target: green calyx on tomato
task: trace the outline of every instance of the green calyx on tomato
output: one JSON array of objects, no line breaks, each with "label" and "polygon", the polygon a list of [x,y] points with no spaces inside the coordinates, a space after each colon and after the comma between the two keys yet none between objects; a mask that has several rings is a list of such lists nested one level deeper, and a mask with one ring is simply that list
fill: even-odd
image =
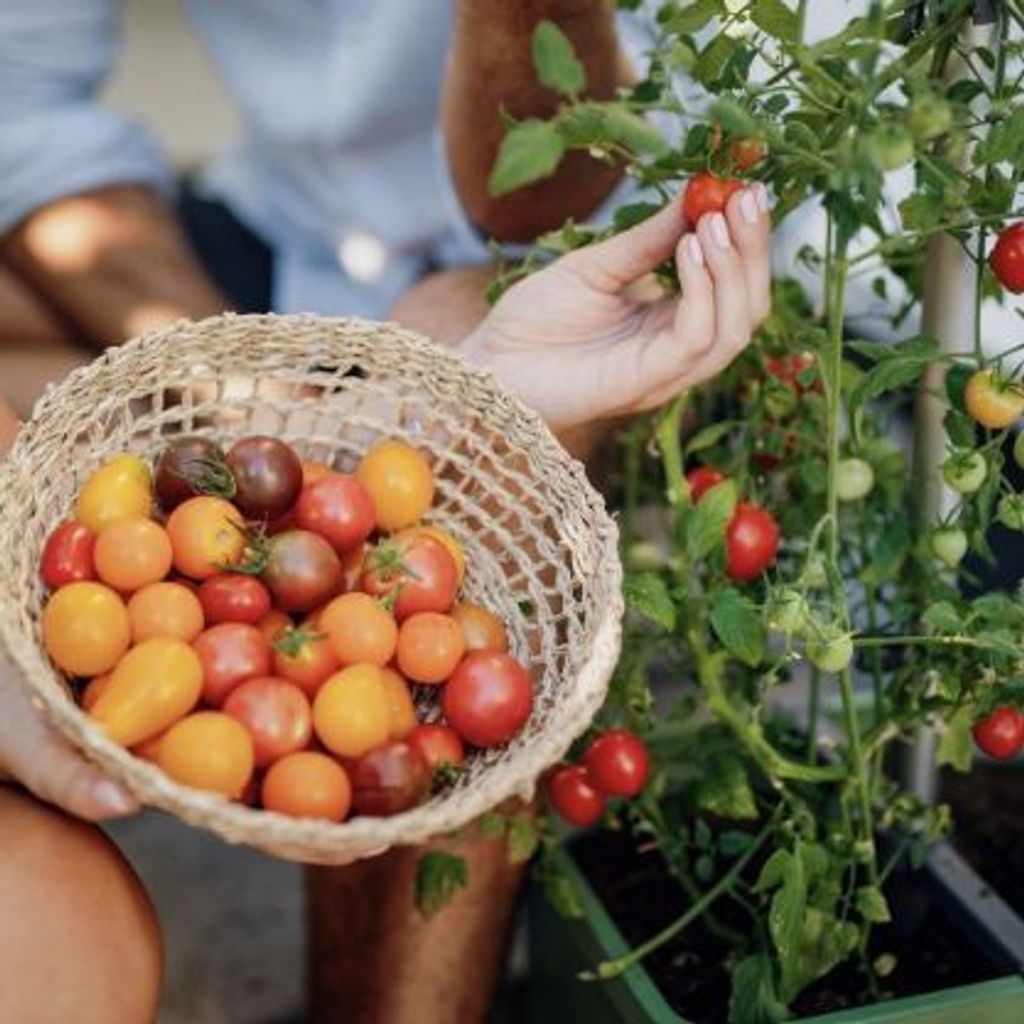
[{"label": "green calyx on tomato", "polygon": [[954,451],[943,464],[942,470],[943,478],[950,487],[962,494],[974,493],[981,487],[987,475],[987,463],[982,453],[975,450],[968,449]]},{"label": "green calyx on tomato", "polygon": [[847,457],[838,462],[836,482],[836,491],[839,501],[850,502],[861,500],[869,494],[874,485],[874,472],[870,464],[862,458],[856,457]]},{"label": "green calyx on tomato", "polygon": [[807,628],[810,618],[808,603],[802,594],[795,589],[785,588],[776,591],[772,594],[767,607],[767,619],[771,629],[788,634],[800,634]]},{"label": "green calyx on tomato", "polygon": [[934,556],[947,567],[954,568],[962,561],[967,552],[968,542],[966,533],[958,527],[944,526],[934,530],[931,536],[930,543],[931,550]]}]

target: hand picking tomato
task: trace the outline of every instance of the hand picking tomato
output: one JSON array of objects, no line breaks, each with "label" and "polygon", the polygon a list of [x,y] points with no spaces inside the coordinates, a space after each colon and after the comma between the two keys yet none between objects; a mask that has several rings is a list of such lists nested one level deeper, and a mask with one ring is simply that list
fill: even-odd
[{"label": "hand picking tomato", "polygon": [[176,638],[191,643],[204,628],[203,610],[198,597],[186,587],[176,582],[160,581],[137,590],[128,601],[127,609],[131,628],[132,641],[137,644],[144,640],[162,636]]},{"label": "hand picking tomato", "polygon": [[353,790],[353,807],[356,813],[371,816],[390,816],[416,806],[429,794],[432,778],[430,769],[416,748],[404,741],[393,741],[368,752],[357,761],[350,771]]},{"label": "hand picking tomato", "polygon": [[743,188],[743,181],[721,178],[708,171],[695,174],[687,184],[682,203],[682,214],[685,222],[692,227],[696,226],[703,216],[709,213],[722,213],[732,195]]},{"label": "hand picking tomato", "polygon": [[342,584],[342,567],[337,555],[329,543],[317,534],[304,530],[294,529],[278,534],[267,541],[266,563],[261,575],[279,607],[288,612],[309,612],[340,592]]},{"label": "hand picking tomato", "polygon": [[303,751],[285,756],[271,766],[264,779],[261,793],[263,806],[268,810],[294,817],[323,819],[339,822],[347,817],[351,804],[351,784],[343,768],[332,758],[322,753],[311,751]]},{"label": "hand picking tomato", "polygon": [[979,749],[992,758],[1003,760],[1015,757],[1024,746],[1024,715],[1018,708],[1003,706],[995,709],[976,723],[973,728],[973,738]]},{"label": "hand picking tomato", "polygon": [[140,457],[129,453],[123,453],[110,459],[88,477],[79,493],[75,508],[75,517],[96,534],[118,521],[129,518],[148,517],[152,510],[152,487],[149,467]]},{"label": "hand picking tomato", "polygon": [[320,534],[339,554],[358,547],[370,536],[375,526],[375,508],[370,494],[355,476],[333,473],[305,487],[300,492],[295,508],[295,524],[298,528]]},{"label": "hand picking tomato", "polygon": [[417,726],[416,711],[408,683],[399,672],[392,668],[386,666],[381,669],[381,680],[386,692],[390,714],[390,739],[403,739]]},{"label": "hand picking tomato", "polygon": [[47,603],[42,615],[42,631],[45,648],[58,667],[70,675],[81,676],[96,676],[111,670],[128,648],[131,638],[128,612],[121,598],[112,590],[102,584],[90,581],[82,581],[68,584],[52,594]]},{"label": "hand picking tomato", "polygon": [[313,720],[316,736],[330,751],[342,757],[351,758],[359,757],[389,740],[391,729],[391,711],[385,686],[381,678],[381,671],[376,665],[360,664],[342,670],[328,679],[317,693],[313,706]]},{"label": "hand picking tomato", "polygon": [[173,554],[171,541],[165,530],[151,519],[130,518],[118,521],[105,529],[97,539],[94,551],[94,560],[97,574],[102,581],[116,590],[128,593],[163,579],[171,568]]},{"label": "hand picking tomato", "polygon": [[606,731],[591,742],[583,758],[591,784],[605,794],[624,797],[634,797],[643,789],[649,775],[650,759],[646,746],[637,736],[627,729],[619,728]]},{"label": "hand picking tomato", "polygon": [[507,633],[504,625],[498,617],[483,607],[470,603],[460,603],[453,606],[450,615],[459,625],[462,631],[466,651],[488,651],[507,652],[509,645]]},{"label": "hand picking tomato", "polygon": [[465,760],[465,750],[462,742],[457,733],[447,725],[435,723],[417,725],[408,735],[407,742],[417,750],[432,772],[436,771],[446,765],[454,767],[460,765]]},{"label": "hand picking tomato", "polygon": [[237,508],[223,499],[201,495],[188,500],[177,506],[169,516],[166,527],[172,546],[174,567],[180,574],[197,579],[206,579],[223,571],[239,561],[246,546],[247,540],[245,521]]},{"label": "hand picking tomato", "polygon": [[774,563],[779,545],[780,535],[777,523],[769,512],[757,506],[747,503],[739,503],[726,532],[726,573],[732,580],[743,581],[753,580]]},{"label": "hand picking tomato", "polygon": [[998,281],[1008,290],[1016,294],[1024,292],[1024,220],[1007,227],[1000,232],[990,257],[990,265]]},{"label": "hand picking tomato", "polygon": [[552,808],[569,824],[583,828],[596,824],[604,814],[606,807],[606,796],[593,785],[586,768],[580,765],[558,767],[549,777],[546,784],[546,792]]},{"label": "hand picking tomato", "polygon": [[171,440],[165,447],[157,460],[154,471],[154,488],[159,505],[168,513],[194,496],[205,495],[229,499],[234,496],[236,488],[234,478],[219,446],[210,439],[199,436],[183,436]]},{"label": "hand picking tomato", "polygon": [[253,741],[255,763],[257,767],[265,767],[283,756],[304,749],[312,738],[312,718],[310,704],[303,692],[294,684],[272,676],[248,679],[232,690],[222,706],[223,711],[239,721],[248,731]]},{"label": "hand picking tomato", "polygon": [[442,709],[449,724],[468,742],[479,747],[497,746],[508,742],[520,731],[531,713],[533,700],[533,683],[527,670],[510,655],[496,652],[474,652],[464,658],[444,688],[442,696]]},{"label": "hand picking tomato", "polygon": [[433,474],[425,457],[414,447],[398,440],[383,440],[374,445],[362,459],[356,471],[356,476],[370,494],[374,505],[377,527],[384,532],[392,533],[412,525],[420,519],[429,508],[433,500],[434,488]]},{"label": "hand picking tomato", "polygon": [[198,595],[208,624],[212,625],[224,622],[241,622],[255,625],[260,623],[271,611],[271,596],[266,586],[259,580],[247,574],[224,572],[205,579],[199,586]]},{"label": "hand picking tomato", "polygon": [[686,474],[686,479],[690,489],[690,500],[695,504],[700,501],[704,494],[714,486],[726,479],[724,474],[714,468],[703,466],[698,466]]},{"label": "hand picking tomato", "polygon": [[61,523],[49,534],[42,553],[40,574],[44,583],[53,590],[72,582],[94,580],[96,576],[93,554],[96,536],[89,528],[72,518]]},{"label": "hand picking tomato", "polygon": [[232,799],[240,798],[254,773],[253,744],[248,732],[238,721],[223,712],[203,711],[188,716],[171,727],[162,738],[157,753],[158,763],[165,773],[179,783],[198,789],[215,792]]},{"label": "hand picking tomato", "polygon": [[968,380],[964,393],[964,403],[969,416],[982,426],[994,430],[1006,429],[1014,424],[1024,413],[1024,389],[1019,382],[1004,377],[991,369],[977,370]]},{"label": "hand picking tomato", "polygon": [[374,548],[367,554],[361,584],[363,590],[372,595],[392,599],[395,617],[400,622],[416,612],[448,612],[452,607],[458,587],[458,575],[455,561],[445,546],[432,537],[422,534],[386,541]]},{"label": "hand picking tomato", "polygon": [[329,638],[336,656],[344,666],[364,662],[385,666],[393,657],[397,645],[398,628],[392,616],[372,597],[367,594],[355,592],[337,597],[322,610],[317,619],[318,626]]},{"label": "hand picking tomato", "polygon": [[404,621],[399,631],[396,654],[398,668],[406,678],[420,684],[435,685],[446,681],[458,665],[465,651],[465,644],[460,626],[452,617],[435,612],[421,612],[410,616]]},{"label": "hand picking tomato", "polygon": [[236,490],[232,500],[245,516],[251,519],[273,520],[289,511],[297,500],[303,481],[302,463],[291,446],[276,438],[256,435],[239,439],[227,453],[226,461],[235,480]]},{"label": "hand picking tomato", "polygon": [[272,659],[270,646],[262,632],[255,626],[242,623],[223,623],[204,630],[194,641],[193,646],[202,664],[203,680],[203,699],[214,706],[220,706],[232,689],[248,678],[270,675]]},{"label": "hand picking tomato", "polygon": [[340,663],[326,634],[319,632],[311,622],[297,628],[285,628],[272,638],[275,674],[297,685],[311,699],[322,683],[339,669]]}]

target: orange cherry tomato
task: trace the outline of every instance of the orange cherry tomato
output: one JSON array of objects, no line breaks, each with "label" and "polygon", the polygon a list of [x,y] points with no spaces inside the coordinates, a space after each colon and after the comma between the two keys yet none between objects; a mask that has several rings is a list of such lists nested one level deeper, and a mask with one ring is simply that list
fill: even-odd
[{"label": "orange cherry tomato", "polygon": [[451,617],[458,623],[462,631],[466,651],[488,651],[507,652],[509,647],[508,636],[504,625],[498,617],[483,607],[470,603],[455,604],[450,613]]},{"label": "orange cherry tomato", "polygon": [[433,524],[419,524],[402,531],[397,539],[419,535],[429,537],[437,541],[445,547],[451,555],[456,567],[458,581],[460,586],[464,579],[466,570],[466,556],[464,548],[456,538],[446,530]]},{"label": "orange cherry tomato", "polygon": [[322,683],[339,669],[340,663],[326,634],[319,632],[313,623],[308,622],[299,628],[282,630],[272,641],[275,674],[295,684],[309,697],[313,697]]},{"label": "orange cherry tomato", "polygon": [[228,714],[214,711],[201,711],[184,718],[171,727],[162,738],[157,752],[158,764],[175,781],[194,788],[219,793],[231,799],[239,799],[252,777],[254,766],[253,742],[244,726]]},{"label": "orange cherry tomato", "polygon": [[172,562],[172,545],[167,533],[157,522],[142,518],[128,518],[110,525],[98,536],[94,550],[94,562],[98,576],[104,583],[122,592],[130,592],[163,579],[170,570]]},{"label": "orange cherry tomato", "polygon": [[337,762],[326,754],[310,751],[289,754],[271,766],[264,779],[262,789],[262,803],[265,809],[294,817],[319,818],[340,822],[348,815],[352,797],[351,787],[347,774]]},{"label": "orange cherry tomato", "polygon": [[399,670],[410,680],[423,684],[440,684],[447,680],[460,662],[466,649],[460,625],[450,616],[434,612],[422,612],[409,616],[400,629],[397,646],[397,662]]},{"label": "orange cherry tomato", "polygon": [[163,581],[150,584],[136,591],[129,600],[127,606],[133,642],[137,644],[153,637],[174,637],[190,643],[204,628],[204,618],[201,604],[196,594],[187,587],[177,582]]},{"label": "orange cherry tomato", "polygon": [[417,725],[416,713],[409,685],[400,673],[389,665],[381,669],[381,678],[387,694],[391,717],[390,739],[404,739]]},{"label": "orange cherry tomato", "polygon": [[97,535],[116,522],[131,518],[146,518],[151,515],[153,502],[151,473],[148,465],[138,456],[128,453],[123,453],[108,460],[87,478],[78,495],[75,508],[75,517]]},{"label": "orange cherry tomato", "polygon": [[356,471],[356,477],[369,492],[374,504],[378,529],[391,533],[412,525],[428,510],[433,500],[434,488],[433,474],[426,458],[420,451],[410,445],[398,440],[385,440],[378,443],[365,454]]},{"label": "orange cherry tomato", "polygon": [[366,662],[381,666],[387,664],[394,654],[399,630],[392,616],[371,596],[357,592],[339,596],[326,605],[317,617],[318,628],[328,636],[336,656],[343,666]]},{"label": "orange cherry tomato", "polygon": [[83,691],[80,698],[80,704],[85,711],[90,711],[108,685],[112,676],[112,672],[107,672],[90,680]]},{"label": "orange cherry tomato", "polygon": [[175,569],[184,575],[197,579],[207,579],[239,561],[246,545],[245,522],[237,508],[225,500],[209,496],[198,496],[184,502],[175,508],[166,523],[173,550],[173,561]]},{"label": "orange cherry tomato", "polygon": [[100,675],[112,669],[128,648],[130,640],[130,626],[128,613],[120,596],[105,585],[90,581],[79,581],[64,586],[50,597],[43,612],[42,629],[45,648],[58,667],[70,675],[83,676]]},{"label": "orange cherry tomato", "polygon": [[380,668],[372,664],[358,664],[342,670],[328,679],[318,692],[313,705],[313,720],[316,736],[330,751],[342,757],[353,758],[359,757],[388,740],[391,728],[391,710],[385,685],[382,681]]},{"label": "orange cherry tomato", "polygon": [[153,737],[186,715],[198,703],[203,683],[202,667],[198,656],[189,644],[177,638],[157,637],[142,642],[130,650],[118,663],[111,678],[89,713],[100,724],[111,739],[125,746],[133,746]]},{"label": "orange cherry tomato", "polygon": [[166,730],[145,741],[130,748],[133,755],[141,759],[157,764],[159,763],[159,755],[160,745],[166,733]]}]

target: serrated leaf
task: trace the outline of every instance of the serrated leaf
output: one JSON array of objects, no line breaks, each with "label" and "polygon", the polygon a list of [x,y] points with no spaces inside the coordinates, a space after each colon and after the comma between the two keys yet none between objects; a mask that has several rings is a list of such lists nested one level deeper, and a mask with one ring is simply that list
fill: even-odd
[{"label": "serrated leaf", "polygon": [[732,972],[728,1012],[728,1024],[777,1024],[788,1019],[790,1015],[784,1003],[780,999],[776,988],[771,958],[763,954],[744,957],[737,963]]},{"label": "serrated leaf", "polygon": [[710,614],[710,621],[716,635],[728,652],[751,667],[756,667],[763,658],[767,639],[767,631],[759,611],[740,591],[728,586],[717,593]]},{"label": "serrated leaf", "polygon": [[549,176],[556,170],[565,152],[565,144],[554,123],[531,119],[515,124],[502,140],[496,162],[489,179],[489,189],[492,195],[498,197]]},{"label": "serrated leaf", "polygon": [[520,815],[507,819],[506,845],[510,864],[516,865],[528,861],[533,855],[539,845],[539,833],[535,822],[532,817]]},{"label": "serrated leaf", "polygon": [[784,994],[795,990],[801,960],[795,955],[802,935],[807,896],[806,881],[799,840],[794,849],[789,866],[781,885],[776,891],[772,899],[769,911],[769,932],[778,955],[782,973],[782,990]]},{"label": "serrated leaf", "polygon": [[750,7],[750,16],[756,26],[769,35],[783,42],[790,43],[797,41],[799,32],[799,20],[796,14],[780,0],[757,0]]},{"label": "serrated leaf", "polygon": [[717,80],[721,78],[726,65],[737,49],[740,44],[730,36],[720,33],[715,36],[712,40],[700,53],[693,67],[692,76],[700,83],[711,88],[718,84]]},{"label": "serrated leaf", "polygon": [[936,761],[939,766],[947,765],[962,773],[970,771],[973,760],[973,743],[972,730],[975,714],[973,707],[968,706],[958,709],[943,726],[936,751]]},{"label": "serrated leaf", "polygon": [[696,33],[706,26],[721,9],[721,0],[694,0],[684,6],[677,4],[663,8],[664,16],[659,12],[659,19],[668,31],[676,34],[685,35]]},{"label": "serrated leaf", "polygon": [[866,921],[873,923],[885,923],[891,920],[891,913],[886,898],[881,889],[876,886],[863,886],[857,889],[855,896],[855,905],[858,912]]},{"label": "serrated leaf", "polygon": [[1006,161],[1017,166],[1024,163],[1024,106],[1017,106],[1010,112],[1009,116],[993,125],[974,151],[974,161],[980,165]]},{"label": "serrated leaf", "polygon": [[685,529],[685,539],[688,552],[693,559],[704,558],[724,542],[725,531],[734,513],[738,498],[737,486],[733,480],[724,480],[709,489],[688,514]]},{"label": "serrated leaf", "polygon": [[419,859],[417,866],[415,889],[417,910],[426,919],[430,919],[451,902],[458,890],[468,886],[468,865],[463,857],[447,853],[434,851],[422,855]]},{"label": "serrated leaf", "polygon": [[741,137],[746,137],[754,135],[758,132],[758,124],[752,115],[736,101],[727,97],[719,97],[712,105],[710,112],[712,119],[720,123],[725,131],[731,135]]},{"label": "serrated leaf", "polygon": [[673,632],[677,623],[676,609],[665,581],[654,572],[627,573],[623,587],[624,597],[627,607],[660,626],[667,632]]},{"label": "serrated leaf", "polygon": [[739,758],[724,756],[714,758],[710,770],[700,782],[697,788],[696,799],[697,806],[702,812],[735,821],[753,820],[758,817],[756,802],[744,765]]},{"label": "serrated leaf", "polygon": [[586,85],[586,77],[584,67],[577,57],[571,42],[558,26],[547,20],[542,20],[535,28],[532,40],[532,53],[534,65],[539,79],[546,86],[568,97],[574,97],[583,91]]}]

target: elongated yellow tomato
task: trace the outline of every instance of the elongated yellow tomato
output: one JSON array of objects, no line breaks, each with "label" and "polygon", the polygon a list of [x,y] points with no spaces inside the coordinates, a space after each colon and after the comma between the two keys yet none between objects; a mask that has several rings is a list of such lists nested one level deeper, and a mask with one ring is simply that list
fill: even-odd
[{"label": "elongated yellow tomato", "polygon": [[104,729],[111,739],[125,746],[140,744],[166,729],[191,711],[199,700],[203,677],[200,659],[190,645],[177,638],[159,637],[144,641],[133,648],[119,661],[110,679],[89,713]]},{"label": "elongated yellow tomato", "polygon": [[128,648],[130,640],[130,624],[127,610],[120,596],[107,586],[93,581],[79,581],[68,584],[52,594],[43,612],[42,629],[45,648],[59,668],[71,675],[84,676],[98,676],[112,669]]},{"label": "elongated yellow tomato", "polygon": [[195,788],[219,793],[230,798],[240,798],[254,771],[254,743],[243,725],[225,712],[202,711],[184,718],[169,729],[161,739],[156,754],[157,763],[175,781]]},{"label": "elongated yellow tomato", "polygon": [[110,459],[88,477],[79,494],[75,510],[76,518],[95,533],[99,533],[108,526],[129,518],[150,517],[152,510],[152,481],[149,467],[140,457],[129,453],[123,453]]}]

